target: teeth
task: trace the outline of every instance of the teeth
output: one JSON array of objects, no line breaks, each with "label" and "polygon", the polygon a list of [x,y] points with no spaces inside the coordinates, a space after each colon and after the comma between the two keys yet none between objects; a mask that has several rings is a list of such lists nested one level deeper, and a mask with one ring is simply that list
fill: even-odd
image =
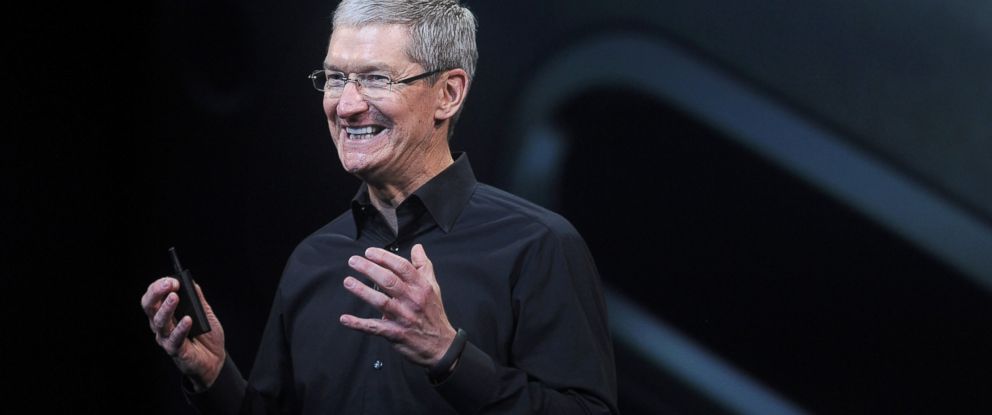
[{"label": "teeth", "polygon": [[379,126],[371,125],[372,126],[356,127],[345,127],[345,131],[348,139],[357,140],[369,139],[383,130],[383,127]]},{"label": "teeth", "polygon": [[373,134],[374,130],[373,126],[368,126],[364,127],[356,128],[350,127],[346,127],[346,132],[350,135],[354,135]]}]

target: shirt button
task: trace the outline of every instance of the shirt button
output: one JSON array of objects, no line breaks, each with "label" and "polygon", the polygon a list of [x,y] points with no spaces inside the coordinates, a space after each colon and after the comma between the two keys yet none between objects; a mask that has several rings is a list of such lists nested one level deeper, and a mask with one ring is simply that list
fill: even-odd
[{"label": "shirt button", "polygon": [[394,253],[398,253],[400,249],[398,245],[394,244],[392,244],[387,247],[388,250]]},{"label": "shirt button", "polygon": [[375,360],[375,361],[372,366],[375,370],[381,370],[382,366],[383,368],[383,363],[379,360]]}]

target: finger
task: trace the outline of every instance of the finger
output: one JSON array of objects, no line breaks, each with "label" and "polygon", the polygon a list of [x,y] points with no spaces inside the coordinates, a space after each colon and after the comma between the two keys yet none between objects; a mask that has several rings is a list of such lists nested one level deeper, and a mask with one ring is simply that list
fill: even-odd
[{"label": "finger", "polygon": [[141,300],[142,308],[150,319],[157,311],[164,297],[169,293],[178,289],[178,281],[170,277],[165,277],[155,281],[149,285]]},{"label": "finger", "polygon": [[382,337],[392,342],[398,342],[401,338],[400,334],[402,329],[394,322],[389,320],[375,319],[364,319],[356,317],[352,315],[344,314],[338,319],[343,325],[354,330]]},{"label": "finger", "polygon": [[410,309],[406,307],[399,301],[389,297],[383,293],[373,289],[362,283],[353,277],[348,276],[344,280],[344,286],[349,291],[384,314],[394,318],[397,318],[404,322],[414,321],[415,317]]},{"label": "finger", "polygon": [[192,326],[192,319],[188,316],[184,316],[168,336],[162,342],[161,346],[169,356],[176,356],[181,350],[181,348]]},{"label": "finger", "polygon": [[432,267],[431,261],[430,261],[422,244],[417,244],[412,247],[411,252],[411,259],[412,263],[418,270],[426,266]]},{"label": "finger", "polygon": [[365,251],[365,257],[371,261],[391,271],[402,280],[408,282],[414,280],[417,276],[416,268],[408,261],[402,257],[380,248],[370,247]]},{"label": "finger", "polygon": [[162,338],[168,337],[173,327],[173,315],[179,301],[178,295],[174,293],[169,293],[162,305],[155,314],[151,322],[152,330]]},{"label": "finger", "polygon": [[405,283],[391,271],[375,263],[364,257],[355,255],[351,257],[348,262],[351,267],[357,271],[369,277],[391,297],[402,297],[406,289]]}]

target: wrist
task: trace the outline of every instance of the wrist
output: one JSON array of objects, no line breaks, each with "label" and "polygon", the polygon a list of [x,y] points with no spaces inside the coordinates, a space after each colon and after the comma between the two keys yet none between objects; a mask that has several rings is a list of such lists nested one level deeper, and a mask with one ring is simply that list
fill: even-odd
[{"label": "wrist", "polygon": [[220,375],[226,361],[226,351],[217,362],[209,365],[203,373],[199,373],[191,374],[188,376],[195,392],[202,392],[210,388],[216,381]]},{"label": "wrist", "polygon": [[451,344],[439,360],[428,369],[428,376],[433,382],[438,383],[446,378],[453,370],[467,342],[467,334],[463,329],[458,329]]}]

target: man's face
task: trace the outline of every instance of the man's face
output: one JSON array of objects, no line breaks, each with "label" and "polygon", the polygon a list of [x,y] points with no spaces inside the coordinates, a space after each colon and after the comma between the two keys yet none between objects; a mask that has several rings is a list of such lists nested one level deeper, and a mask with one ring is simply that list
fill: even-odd
[{"label": "man's face", "polygon": [[[431,140],[444,139],[444,132],[435,129],[434,116],[437,95],[427,80],[419,80],[409,84],[395,84],[385,97],[372,100],[365,98],[354,82],[346,84],[340,98],[324,94],[323,105],[331,135],[344,169],[368,181],[404,181],[420,170],[430,155],[428,149],[434,147]],[[392,81],[423,73],[425,69],[410,60],[405,51],[409,38],[407,29],[398,25],[371,25],[358,28],[341,26],[333,31],[325,60],[325,69],[346,74],[368,73],[388,76]]]}]

